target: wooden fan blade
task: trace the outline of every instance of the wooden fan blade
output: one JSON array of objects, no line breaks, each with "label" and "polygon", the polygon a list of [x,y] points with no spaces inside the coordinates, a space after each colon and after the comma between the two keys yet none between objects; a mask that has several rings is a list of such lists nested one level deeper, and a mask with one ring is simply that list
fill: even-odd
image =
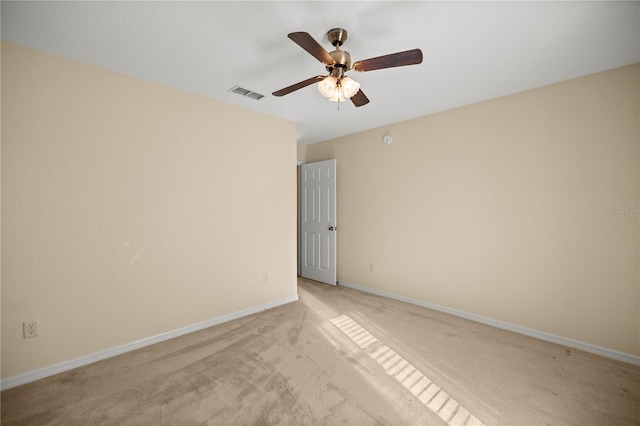
[{"label": "wooden fan blade", "polygon": [[300,89],[319,81],[323,80],[326,77],[319,75],[297,83],[277,91],[272,93],[272,95],[279,97],[283,96],[292,92]]},{"label": "wooden fan blade", "polygon": [[410,50],[359,61],[353,65],[353,69],[362,72],[408,65],[418,64],[422,62],[423,56],[420,49]]},{"label": "wooden fan blade", "polygon": [[353,103],[356,107],[359,107],[365,105],[370,102],[369,101],[369,100],[366,96],[362,91],[363,90],[358,90],[358,91],[354,96],[350,98]]},{"label": "wooden fan blade", "polygon": [[305,32],[296,32],[288,34],[289,38],[309,53],[321,62],[329,66],[334,64],[335,62],[328,52],[309,34]]}]

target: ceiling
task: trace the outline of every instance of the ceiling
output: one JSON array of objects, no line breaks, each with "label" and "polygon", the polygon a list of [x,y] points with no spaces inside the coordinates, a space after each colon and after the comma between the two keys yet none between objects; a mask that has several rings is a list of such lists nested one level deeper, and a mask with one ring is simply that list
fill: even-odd
[{"label": "ceiling", "polygon": [[[549,1],[541,2],[380,1],[366,2],[203,1],[123,2],[13,2],[1,1],[1,31],[2,39],[295,122],[298,143],[308,144],[558,82],[640,61],[640,2]],[[325,72],[323,65],[286,37],[289,32],[306,31],[328,50],[333,49],[324,35],[334,26],[347,29],[349,37],[342,49],[349,51],[354,61],[420,47],[424,56],[423,64],[361,73],[349,72],[372,102],[357,109],[349,102],[338,105],[321,96],[313,85],[278,99],[271,92]],[[266,96],[258,101],[229,92],[236,84]]]}]

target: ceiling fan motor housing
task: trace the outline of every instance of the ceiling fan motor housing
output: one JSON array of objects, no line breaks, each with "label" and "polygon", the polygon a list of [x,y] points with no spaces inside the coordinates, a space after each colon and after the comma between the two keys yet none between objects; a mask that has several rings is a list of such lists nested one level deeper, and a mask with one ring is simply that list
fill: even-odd
[{"label": "ceiling fan motor housing", "polygon": [[333,59],[335,63],[331,66],[326,67],[329,72],[331,72],[333,68],[339,67],[343,69],[344,71],[348,71],[351,67],[351,57],[348,51],[340,50],[336,50],[328,53]]}]

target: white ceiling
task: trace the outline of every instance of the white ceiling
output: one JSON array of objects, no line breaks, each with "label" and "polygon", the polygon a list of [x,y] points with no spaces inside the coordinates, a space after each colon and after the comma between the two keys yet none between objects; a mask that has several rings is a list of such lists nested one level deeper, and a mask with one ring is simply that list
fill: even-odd
[{"label": "white ceiling", "polygon": [[[640,2],[503,2],[408,2],[386,1],[362,2],[246,2],[188,1],[167,2],[1,2],[1,31],[2,39],[296,122],[298,143],[312,143],[593,73],[640,61]],[[278,99],[271,92],[325,72],[323,65],[286,37],[289,32],[307,31],[328,50],[333,49],[324,36],[333,27],[344,27],[350,35],[342,49],[349,51],[354,61],[420,47],[424,56],[423,64],[361,73],[349,72],[372,102],[357,109],[349,102],[339,105],[324,99],[313,85]],[[257,101],[228,92],[235,84],[267,96]]]}]

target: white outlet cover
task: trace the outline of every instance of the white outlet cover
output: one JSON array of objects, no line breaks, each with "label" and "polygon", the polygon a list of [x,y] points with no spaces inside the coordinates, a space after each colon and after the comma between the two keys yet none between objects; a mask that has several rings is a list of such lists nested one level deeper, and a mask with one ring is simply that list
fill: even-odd
[{"label": "white outlet cover", "polygon": [[26,338],[34,337],[39,335],[39,325],[37,320],[33,321],[27,321],[23,323],[23,336],[26,340]]}]

